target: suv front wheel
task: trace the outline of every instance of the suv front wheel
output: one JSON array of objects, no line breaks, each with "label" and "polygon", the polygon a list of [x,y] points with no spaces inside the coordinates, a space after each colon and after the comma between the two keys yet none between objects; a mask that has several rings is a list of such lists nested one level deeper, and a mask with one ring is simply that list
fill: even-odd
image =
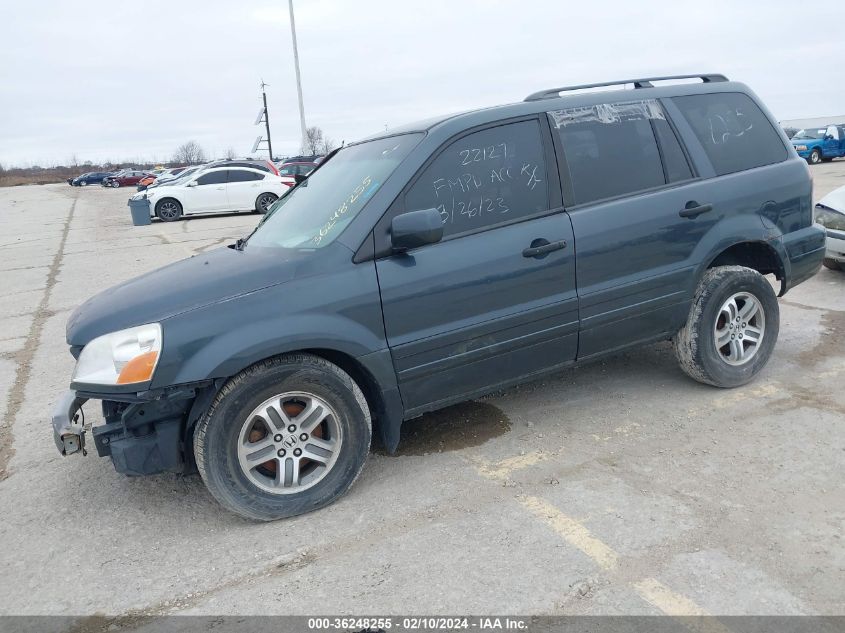
[{"label": "suv front wheel", "polygon": [[711,385],[727,388],[740,386],[752,380],[767,363],[775,346],[779,329],[779,309],[776,296],[769,282],[756,270],[739,266],[722,266],[707,270],[698,285],[686,324],[673,339],[675,353],[683,371],[696,380]]},{"label": "suv front wheel", "polygon": [[243,517],[265,521],[298,515],[327,505],[342,495],[353,483],[361,471],[369,451],[371,435],[370,411],[362,391],[349,375],[332,363],[310,354],[291,354],[260,362],[229,380],[221,389],[208,411],[199,422],[194,435],[194,451],[198,469],[209,491],[223,506]]}]

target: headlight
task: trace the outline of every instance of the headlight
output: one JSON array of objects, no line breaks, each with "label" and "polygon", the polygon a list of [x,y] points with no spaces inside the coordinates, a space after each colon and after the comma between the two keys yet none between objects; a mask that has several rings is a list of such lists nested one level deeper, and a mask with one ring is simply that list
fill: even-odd
[{"label": "headlight", "polygon": [[151,198],[156,194],[154,193],[156,192],[147,190],[145,194],[144,193],[144,198]]},{"label": "headlight", "polygon": [[826,228],[836,230],[845,231],[845,214],[836,211],[818,204],[815,208],[815,221]]},{"label": "headlight", "polygon": [[798,151],[804,151],[808,149],[806,145],[796,145],[795,148]]},{"label": "headlight", "polygon": [[157,364],[162,345],[162,332],[160,324],[152,323],[111,333],[97,338],[88,343],[82,350],[73,373],[72,382],[108,385],[134,384],[151,380]]}]

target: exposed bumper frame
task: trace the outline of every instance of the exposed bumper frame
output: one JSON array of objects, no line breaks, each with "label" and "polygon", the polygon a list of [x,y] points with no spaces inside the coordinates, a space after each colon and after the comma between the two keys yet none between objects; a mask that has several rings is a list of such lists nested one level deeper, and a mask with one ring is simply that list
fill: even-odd
[{"label": "exposed bumper frame", "polygon": [[57,448],[62,455],[70,455],[77,452],[85,452],[85,429],[79,421],[78,413],[82,406],[89,399],[78,396],[77,391],[67,390],[61,397],[55,406],[51,417],[54,438]]}]

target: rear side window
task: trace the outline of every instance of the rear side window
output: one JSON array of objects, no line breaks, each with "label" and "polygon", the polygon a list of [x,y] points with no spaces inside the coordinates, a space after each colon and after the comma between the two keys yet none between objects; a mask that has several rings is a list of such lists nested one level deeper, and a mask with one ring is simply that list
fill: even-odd
[{"label": "rear side window", "polygon": [[672,99],[689,123],[709,158],[717,175],[723,175],[784,161],[787,157],[787,150],[771,123],[750,97],[741,93],[716,93],[678,97]]},{"label": "rear side window", "polygon": [[437,207],[444,225],[444,236],[473,231],[546,211],[549,207],[545,160],[538,122],[534,120],[508,124],[486,129],[464,136],[448,145],[421,174],[405,196],[405,210],[410,211]]},{"label": "rear side window", "polygon": [[252,181],[263,179],[265,175],[245,170],[229,170],[228,183]]},{"label": "rear side window", "polygon": [[[656,100],[647,100],[572,108],[549,112],[550,121],[559,134],[568,166],[575,204],[577,205],[645,190],[690,177],[689,166],[660,105]],[[671,164],[671,177],[665,172],[657,142],[655,124],[660,125],[668,148],[666,155],[667,167]]]}]

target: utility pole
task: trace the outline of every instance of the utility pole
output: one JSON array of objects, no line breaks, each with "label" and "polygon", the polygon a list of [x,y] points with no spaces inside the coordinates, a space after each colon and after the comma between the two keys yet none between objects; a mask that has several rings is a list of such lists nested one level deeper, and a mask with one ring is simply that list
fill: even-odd
[{"label": "utility pole", "polygon": [[289,5],[294,61],[298,96],[301,130],[301,150],[304,151],[306,144],[306,125],[304,111],[303,97],[297,45],[295,24],[293,4],[293,0],[289,0]]},{"label": "utility pole", "polygon": [[271,162],[275,159],[272,150],[272,145],[270,133],[269,120],[269,115],[265,87],[267,84],[264,83],[262,78],[261,84],[263,101],[264,119],[267,137],[267,142],[269,153],[269,157]]},{"label": "utility pole", "polygon": [[260,134],[255,141],[250,153],[255,153],[261,144],[266,142],[268,147],[270,161],[272,161],[274,157],[273,155],[269,123],[269,115],[265,88],[267,85],[262,78],[260,86],[262,90],[263,106],[256,117],[255,126],[263,122],[265,123],[266,137],[266,141]]}]

